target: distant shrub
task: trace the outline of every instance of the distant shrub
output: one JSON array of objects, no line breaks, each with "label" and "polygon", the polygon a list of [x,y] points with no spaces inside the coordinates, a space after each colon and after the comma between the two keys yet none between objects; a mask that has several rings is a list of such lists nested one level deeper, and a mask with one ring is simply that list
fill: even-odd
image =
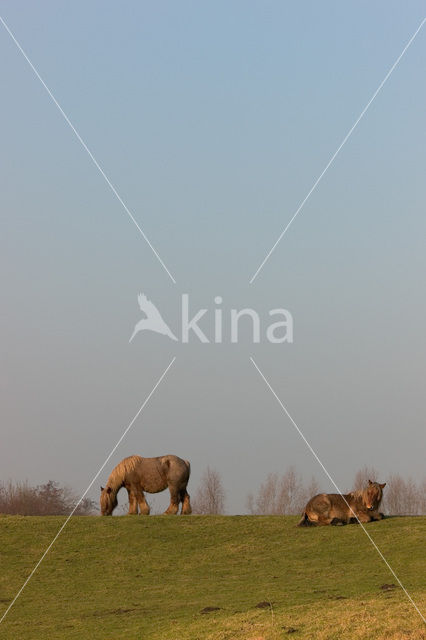
[{"label": "distant shrub", "polygon": [[[68,515],[73,509],[78,500],[76,496],[69,487],[61,486],[50,479],[46,484],[32,486],[27,482],[9,482],[5,484],[0,483],[0,513],[14,515]],[[92,515],[95,509],[95,505],[93,501],[85,497],[80,503],[75,511],[75,515]]]}]

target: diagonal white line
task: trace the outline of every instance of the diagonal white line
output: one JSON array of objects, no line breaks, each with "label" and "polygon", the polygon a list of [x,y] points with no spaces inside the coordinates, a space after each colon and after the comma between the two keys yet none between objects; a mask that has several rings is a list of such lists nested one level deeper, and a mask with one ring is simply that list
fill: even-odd
[{"label": "diagonal white line", "polygon": [[1,624],[21,594],[60,535],[73,515],[77,508],[88,492],[128,432],[138,417],[141,413],[175,361],[176,357],[173,358],[156,383],[123,433],[84,492],[54,537],[19,590],[0,619],[0,624]]},{"label": "diagonal white line", "polygon": [[332,477],[296,423],[279,397],[256,363],[253,357],[249,357],[252,363],[267,386],[301,437],[333,485],[344,500],[373,546],[391,573],[397,581],[411,603],[426,624],[426,619],[400,580],[363,524],[352,509]]},{"label": "diagonal white line", "polygon": [[325,167],[307,194],[290,220],[287,224],[270,250],[248,283],[252,284],[263,267],[304,206],[339,153],[365,114],[404,55],[416,37],[426,21],[426,17],[422,21],[384,78],[362,111]]},{"label": "diagonal white line", "polygon": [[146,242],[174,284],[177,283],[158,253],[133,215],[113,185],[96,159],[64,111],[43,79],[34,65],[31,61],[2,17],[0,15],[0,21],[23,56],[42,85],[57,108],[94,164],[119,202]]}]

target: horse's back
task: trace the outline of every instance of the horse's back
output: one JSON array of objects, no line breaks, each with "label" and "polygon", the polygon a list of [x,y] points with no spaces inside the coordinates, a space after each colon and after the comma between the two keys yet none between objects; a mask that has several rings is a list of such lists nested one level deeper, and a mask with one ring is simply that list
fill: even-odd
[{"label": "horse's back", "polygon": [[178,477],[187,482],[189,480],[190,472],[190,465],[189,461],[183,459],[175,455],[170,454],[160,458],[162,467],[167,469],[167,477],[177,479]]},{"label": "horse's back", "polygon": [[350,510],[347,501],[344,499],[347,497],[340,494],[320,494],[311,498],[306,507],[305,512],[310,520],[317,521],[327,525],[334,520],[347,521],[350,515],[349,512]]},{"label": "horse's back", "polygon": [[321,493],[323,494],[318,494],[312,497],[308,502],[305,509],[306,511],[311,510],[318,510],[322,511],[327,509],[330,507],[330,503],[329,494]]},{"label": "horse's back", "polygon": [[[162,491],[169,486],[176,486],[180,488],[186,488],[189,479],[190,471],[190,467],[189,462],[184,460],[173,454],[169,454],[164,456],[148,457],[133,456],[136,464],[127,470],[126,477],[126,481],[130,484],[140,484],[143,490],[149,493],[156,493]],[[124,459],[121,464],[130,459]]]}]

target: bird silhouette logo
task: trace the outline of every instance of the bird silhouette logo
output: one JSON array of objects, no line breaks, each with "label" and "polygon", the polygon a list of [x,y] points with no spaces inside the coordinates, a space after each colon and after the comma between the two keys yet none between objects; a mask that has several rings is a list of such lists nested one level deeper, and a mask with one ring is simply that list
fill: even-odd
[{"label": "bird silhouette logo", "polygon": [[135,326],[133,333],[128,343],[130,343],[138,332],[145,330],[148,330],[165,335],[175,341],[178,340],[163,319],[156,306],[142,293],[138,295],[138,302],[141,310],[145,315],[147,317],[142,318]]}]

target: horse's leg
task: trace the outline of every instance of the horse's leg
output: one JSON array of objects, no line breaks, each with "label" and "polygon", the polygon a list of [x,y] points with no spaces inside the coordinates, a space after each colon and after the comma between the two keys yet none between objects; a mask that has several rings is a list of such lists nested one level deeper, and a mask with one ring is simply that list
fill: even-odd
[{"label": "horse's leg", "polygon": [[179,507],[179,491],[173,487],[169,486],[170,496],[170,502],[169,506],[165,512],[163,513],[170,515],[174,515],[178,513]]},{"label": "horse's leg", "polygon": [[310,523],[317,526],[323,526],[330,525],[331,523],[335,524],[335,520],[339,518],[339,513],[336,513],[332,506],[329,496],[326,494],[320,494],[309,501],[305,508],[305,514]]},{"label": "horse's leg", "polygon": [[180,500],[182,503],[182,507],[181,514],[184,515],[188,515],[192,513],[192,510],[190,502],[190,497],[185,488],[180,493]]},{"label": "horse's leg", "polygon": [[335,517],[326,516],[324,515],[320,515],[315,523],[319,526],[324,526],[332,524],[335,525],[339,519]]},{"label": "horse's leg", "polygon": [[137,501],[139,506],[140,512],[143,515],[149,515],[150,511],[150,507],[146,501],[145,496],[143,491],[139,489],[137,492]]},{"label": "horse's leg", "polygon": [[131,489],[126,487],[128,493],[129,507],[128,514],[131,515],[137,515],[138,513],[138,504],[137,499],[135,494]]},{"label": "horse's leg", "polygon": [[318,526],[326,526],[331,525],[335,526],[347,524],[347,521],[344,516],[340,512],[333,509],[324,509],[315,513],[313,518]]},{"label": "horse's leg", "polygon": [[319,526],[324,526],[332,524],[336,524],[335,520],[339,520],[338,519],[333,512],[329,509],[321,509],[316,510],[310,510],[307,514],[308,518],[312,524]]},{"label": "horse's leg", "polygon": [[356,513],[359,522],[363,523],[367,523],[371,521],[373,519],[369,512],[360,511]]}]

